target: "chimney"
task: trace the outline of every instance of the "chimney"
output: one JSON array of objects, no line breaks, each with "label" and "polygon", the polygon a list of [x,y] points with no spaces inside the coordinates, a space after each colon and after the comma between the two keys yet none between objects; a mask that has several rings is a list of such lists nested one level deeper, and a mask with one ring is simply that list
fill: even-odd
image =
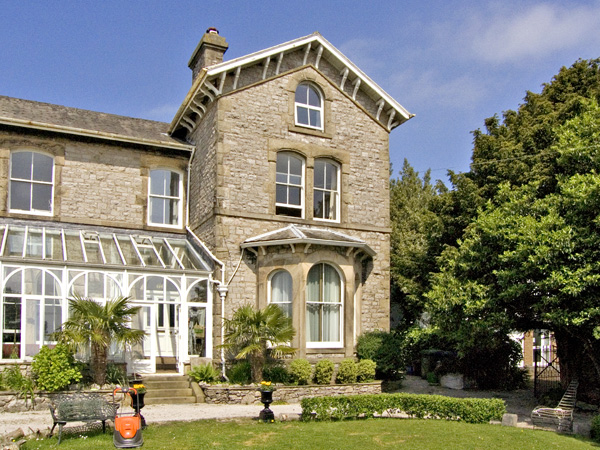
[{"label": "chimney", "polygon": [[218,30],[213,27],[208,28],[193,53],[188,64],[193,73],[193,80],[195,80],[202,68],[208,67],[219,63],[223,61],[223,56],[228,48],[228,44],[224,37],[220,36]]}]

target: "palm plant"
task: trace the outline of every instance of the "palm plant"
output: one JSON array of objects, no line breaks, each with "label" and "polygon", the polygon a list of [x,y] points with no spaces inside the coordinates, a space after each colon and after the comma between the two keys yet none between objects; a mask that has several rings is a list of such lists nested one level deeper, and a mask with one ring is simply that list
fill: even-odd
[{"label": "palm plant", "polygon": [[262,378],[262,373],[268,353],[275,358],[279,358],[287,354],[294,354],[296,350],[289,345],[295,334],[291,319],[285,316],[280,307],[273,303],[261,310],[256,310],[249,305],[242,306],[235,311],[231,319],[225,319],[226,331],[222,347],[234,351],[236,360],[248,358],[251,366],[252,381],[256,383],[260,382]]},{"label": "palm plant", "polygon": [[91,347],[91,365],[94,382],[100,385],[105,384],[108,359],[108,351],[112,342],[119,344],[134,344],[141,343],[146,333],[142,330],[131,329],[128,325],[132,317],[139,311],[141,307],[134,307],[129,305],[129,298],[120,296],[108,301],[103,305],[91,299],[77,296],[69,300],[70,317],[62,326],[57,335],[58,341],[82,350]]}]

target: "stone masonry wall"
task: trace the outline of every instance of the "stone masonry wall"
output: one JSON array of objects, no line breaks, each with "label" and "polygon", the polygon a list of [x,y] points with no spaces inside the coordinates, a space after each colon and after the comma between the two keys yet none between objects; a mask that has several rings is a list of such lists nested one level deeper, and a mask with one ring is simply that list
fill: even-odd
[{"label": "stone masonry wall", "polygon": [[0,178],[0,189],[3,194],[0,200],[0,216],[18,217],[30,219],[35,216],[8,212],[8,177],[10,161],[10,152],[14,150],[26,150],[39,151],[53,156],[55,167],[54,184],[53,213],[51,217],[43,216],[43,220],[52,220],[93,225],[133,228],[146,228],[149,171],[155,167],[175,169],[186,176],[187,156],[164,155],[155,150],[147,150],[89,142],[57,136],[51,137],[43,135],[2,132],[0,136],[0,174],[7,175]]},{"label": "stone masonry wall", "polygon": [[[193,168],[191,192],[192,205],[198,210],[190,213],[191,227],[209,246],[217,258],[224,262],[227,279],[234,273],[240,260],[240,246],[246,239],[292,224],[325,228],[364,240],[378,254],[366,265],[365,276],[360,287],[356,334],[372,329],[387,329],[389,325],[389,162],[387,131],[312,67],[306,67],[223,96],[210,106],[194,137],[197,149]],[[305,218],[294,218],[275,215],[275,173],[277,153],[281,150],[297,152],[305,158]],[[315,158],[329,158],[339,162],[341,170],[340,222],[317,221],[312,216],[313,169]],[[294,95],[297,85],[305,81],[315,83],[324,93],[324,131],[308,130],[294,124]],[[256,261],[246,253],[229,287],[225,308],[225,317],[230,317],[234,310],[246,302],[258,306],[258,286],[265,281],[258,278]],[[353,320],[344,320],[348,327]]]},{"label": "stone masonry wall", "polygon": [[[355,395],[364,394],[381,394],[381,382],[373,382],[369,383],[344,384],[334,385],[317,385],[295,386],[278,386],[273,393],[273,401],[282,401],[290,403],[298,403],[304,398],[310,398],[324,396]],[[205,398],[205,403],[220,404],[260,404],[260,393],[255,386],[201,385]]]}]

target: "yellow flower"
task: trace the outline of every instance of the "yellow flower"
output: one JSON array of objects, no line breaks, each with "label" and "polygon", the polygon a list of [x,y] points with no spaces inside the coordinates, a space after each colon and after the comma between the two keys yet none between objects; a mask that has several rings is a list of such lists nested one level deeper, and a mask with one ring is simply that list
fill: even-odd
[{"label": "yellow flower", "polygon": [[261,381],[261,385],[268,386],[272,385],[271,384],[271,382],[269,381]]}]

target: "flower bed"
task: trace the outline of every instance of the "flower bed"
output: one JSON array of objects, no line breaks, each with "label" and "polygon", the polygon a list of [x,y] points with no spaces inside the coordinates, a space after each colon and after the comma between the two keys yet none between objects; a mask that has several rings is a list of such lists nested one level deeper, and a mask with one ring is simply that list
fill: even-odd
[{"label": "flower bed", "polygon": [[[298,403],[304,398],[310,398],[324,396],[336,396],[343,395],[348,396],[362,394],[378,394],[382,392],[381,387],[381,382],[379,382],[327,385],[302,385],[298,386],[276,385],[273,395],[274,402],[281,401],[289,403]],[[204,394],[206,403],[219,404],[247,404],[260,403],[260,393],[257,389],[257,386],[225,385],[226,384],[215,385],[201,384],[200,386]]]}]

